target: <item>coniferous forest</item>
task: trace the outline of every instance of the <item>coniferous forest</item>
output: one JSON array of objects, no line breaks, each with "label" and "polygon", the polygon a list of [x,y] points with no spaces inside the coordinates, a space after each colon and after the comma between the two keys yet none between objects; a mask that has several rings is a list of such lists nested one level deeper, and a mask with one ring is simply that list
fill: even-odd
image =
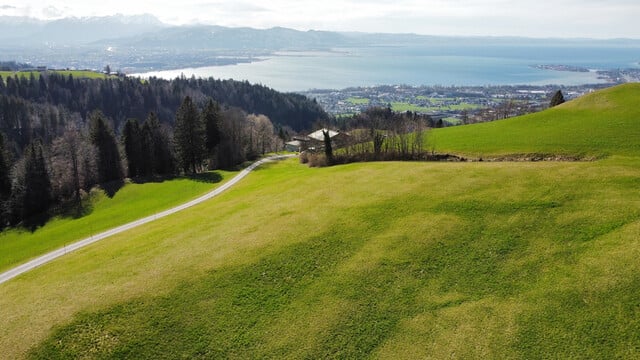
[{"label": "coniferous forest", "polygon": [[0,228],[8,225],[38,223],[48,216],[52,208],[79,207],[83,197],[93,186],[120,183],[127,177],[140,180],[200,172],[207,169],[229,168],[267,152],[279,149],[286,134],[311,128],[314,123],[328,121],[328,116],[316,102],[298,94],[284,94],[263,86],[230,80],[201,79],[181,77],[173,80],[129,78],[125,77],[98,79],[76,78],[51,72],[9,77],[0,80]]}]

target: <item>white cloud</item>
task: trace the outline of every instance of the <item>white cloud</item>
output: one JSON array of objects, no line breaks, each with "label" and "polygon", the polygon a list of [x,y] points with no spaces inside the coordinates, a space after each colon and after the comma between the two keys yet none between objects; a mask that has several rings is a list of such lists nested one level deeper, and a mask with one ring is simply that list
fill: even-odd
[{"label": "white cloud", "polygon": [[59,18],[64,16],[65,12],[64,10],[61,10],[53,6],[49,6],[42,9],[42,13],[44,18],[51,19]]}]

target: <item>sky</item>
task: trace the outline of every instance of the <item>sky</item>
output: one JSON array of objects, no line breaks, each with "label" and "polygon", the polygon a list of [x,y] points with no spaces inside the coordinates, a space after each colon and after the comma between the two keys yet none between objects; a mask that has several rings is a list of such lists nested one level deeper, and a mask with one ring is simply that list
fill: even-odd
[{"label": "sky", "polygon": [[362,32],[413,33],[429,35],[492,36],[521,36],[541,38],[551,37],[628,38],[640,39],[640,0],[521,0],[517,1],[499,0],[374,0],[368,1],[346,0],[194,0],[163,1],[151,0],[0,0],[0,15],[23,16],[51,19],[73,16],[77,17],[114,15],[118,13],[127,15],[150,14],[167,23],[177,25],[200,23],[227,26],[245,26],[257,28],[268,28],[278,26],[304,30],[357,31]]}]

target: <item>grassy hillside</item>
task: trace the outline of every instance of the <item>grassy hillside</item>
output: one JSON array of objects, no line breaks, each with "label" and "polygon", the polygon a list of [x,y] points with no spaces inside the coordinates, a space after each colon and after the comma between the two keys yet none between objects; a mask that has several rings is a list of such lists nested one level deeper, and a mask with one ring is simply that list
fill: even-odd
[{"label": "grassy hillside", "polygon": [[156,213],[187,201],[212,189],[216,186],[211,181],[218,182],[229,177],[233,173],[217,171],[210,181],[195,180],[184,178],[164,181],[159,183],[135,184],[128,184],[118,191],[113,198],[109,198],[105,193],[101,191],[94,194],[88,215],[79,218],[67,217],[58,217],[50,221],[44,226],[33,232],[25,229],[16,229],[0,232],[0,272],[7,270],[30,259],[70,243],[122,224]]},{"label": "grassy hillside", "polygon": [[[94,245],[0,285],[0,347],[7,358],[381,358],[385,359],[446,358],[640,358],[640,309],[637,295],[640,291],[640,156],[608,139],[609,153],[618,154],[596,162],[492,163],[370,163],[311,169],[292,160],[265,166],[216,199]],[[599,142],[584,151],[603,154]]]},{"label": "grassy hillside", "polygon": [[613,154],[640,156],[640,83],[622,85],[587,95],[543,112],[505,120],[467,126],[433,130],[428,139],[438,152],[452,152],[463,153],[471,156],[494,155],[520,153],[549,153],[570,155],[605,156]]},{"label": "grassy hillside", "polygon": [[257,172],[220,198],[101,243],[2,285],[0,345],[11,358],[29,354],[36,358],[77,357],[190,358],[323,357],[440,358],[453,356],[505,358],[560,357],[639,357],[640,329],[636,294],[640,291],[640,237],[640,179],[640,165],[637,161],[611,159],[593,163],[417,163],[371,163],[312,170],[291,160]]},{"label": "grassy hillside", "polygon": [[[86,70],[48,70],[48,72],[60,74],[66,76],[72,75],[75,78],[103,79],[108,77],[115,78],[118,76],[112,75],[107,76],[104,73]],[[19,78],[20,77],[24,77],[28,79],[32,73],[37,80],[40,76],[40,71],[0,71],[0,76],[5,80],[8,76],[12,77],[17,74]]]}]

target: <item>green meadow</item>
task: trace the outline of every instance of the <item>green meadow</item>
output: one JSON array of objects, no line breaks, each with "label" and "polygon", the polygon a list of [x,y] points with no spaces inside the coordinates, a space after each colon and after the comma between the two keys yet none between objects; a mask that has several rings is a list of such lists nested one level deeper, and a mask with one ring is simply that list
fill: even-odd
[{"label": "green meadow", "polygon": [[181,178],[152,183],[141,184],[129,183],[115,193],[111,199],[103,190],[95,190],[85,206],[85,215],[77,218],[73,216],[58,216],[47,222],[45,226],[32,230],[20,228],[0,232],[0,272],[7,270],[37,256],[62,247],[67,244],[90,236],[109,229],[167,209],[190,200],[214,188],[213,182],[219,182],[230,177],[235,173],[219,171],[209,174],[213,176],[197,179]]},{"label": "green meadow", "polygon": [[346,101],[352,104],[357,105],[368,105],[370,102],[371,101],[367,98],[353,97],[349,97],[351,98],[346,99]]},{"label": "green meadow", "polygon": [[[417,105],[409,102],[392,102],[390,105],[392,109],[397,112],[405,112],[409,111],[427,113],[425,112],[450,111],[472,110],[480,108],[480,106],[468,103],[463,103],[452,105],[446,105],[445,102],[456,100],[452,98],[430,98],[423,96],[418,96],[417,100],[427,100],[432,104],[428,106]],[[350,97],[345,101],[354,105],[366,105],[370,104],[370,98]]]},{"label": "green meadow", "polygon": [[603,90],[566,103],[546,111],[510,119],[468,126],[434,130],[430,134],[429,140],[438,151],[464,153],[470,156],[523,153],[547,153],[601,157],[615,154],[636,156],[640,154],[640,110],[638,103],[640,96],[640,84],[634,83]]},{"label": "green meadow", "polygon": [[[459,358],[533,359],[538,358],[640,358],[640,261],[640,154],[632,133],[640,127],[640,111],[626,106],[640,95],[639,86],[631,85],[608,90],[535,116],[433,131],[436,150],[487,155],[538,152],[599,155],[600,160],[579,162],[367,163],[312,169],[293,159],[263,166],[220,197],[93,245],[0,285],[0,346],[3,357],[44,359],[71,358],[380,358],[384,359]],[[598,120],[609,124],[596,141],[591,128]],[[572,124],[577,127],[562,143],[553,139]],[[544,121],[558,125],[558,132],[548,131]]]},{"label": "green meadow", "polygon": [[[88,70],[47,70],[47,72],[59,74],[65,76],[71,75],[75,78],[103,79],[110,77],[114,78],[117,76],[111,75],[106,75],[102,73]],[[37,80],[40,76],[40,71],[0,71],[0,76],[3,79],[17,75],[19,78],[24,77],[29,79],[32,73]]]},{"label": "green meadow", "polygon": [[425,112],[444,111],[448,110],[452,111],[471,110],[480,108],[480,106],[468,103],[464,103],[452,105],[445,105],[443,101],[438,101],[429,106],[422,106],[409,103],[405,102],[395,102],[391,103],[392,110],[399,112],[404,112],[409,111],[427,113]]}]

